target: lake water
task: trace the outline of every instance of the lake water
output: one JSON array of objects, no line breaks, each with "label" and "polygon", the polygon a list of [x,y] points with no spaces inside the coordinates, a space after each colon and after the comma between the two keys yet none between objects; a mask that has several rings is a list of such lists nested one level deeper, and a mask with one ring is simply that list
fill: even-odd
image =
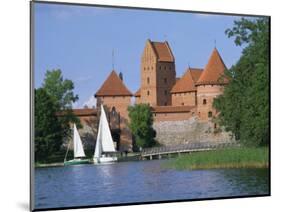
[{"label": "lake water", "polygon": [[225,169],[181,171],[171,169],[163,168],[162,164],[166,162],[165,160],[155,160],[151,161],[123,162],[107,165],[82,165],[61,167],[45,168],[40,168],[35,170],[35,209],[79,206],[141,202],[205,198],[252,195],[259,195],[268,194],[269,190],[269,178],[267,169]]}]

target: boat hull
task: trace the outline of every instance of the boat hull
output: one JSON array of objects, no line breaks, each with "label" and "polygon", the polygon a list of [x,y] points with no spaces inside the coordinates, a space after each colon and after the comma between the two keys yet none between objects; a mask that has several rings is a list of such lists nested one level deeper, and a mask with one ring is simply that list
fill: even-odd
[{"label": "boat hull", "polygon": [[94,165],[95,164],[105,164],[110,163],[117,162],[117,157],[102,157],[98,158],[93,158]]},{"label": "boat hull", "polygon": [[91,163],[90,162],[88,159],[72,159],[74,160],[65,161],[64,164],[65,166],[72,165],[87,164]]}]

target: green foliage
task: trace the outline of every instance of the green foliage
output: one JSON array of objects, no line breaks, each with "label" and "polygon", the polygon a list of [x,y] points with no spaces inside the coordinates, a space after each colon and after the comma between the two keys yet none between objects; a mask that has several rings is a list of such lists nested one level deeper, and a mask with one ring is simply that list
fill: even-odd
[{"label": "green foliage", "polygon": [[74,95],[73,91],[74,87],[74,83],[70,80],[67,79],[63,79],[62,73],[60,69],[55,69],[51,71],[47,70],[44,81],[43,86],[43,87],[47,92],[54,100],[57,107],[61,110],[71,109],[72,107],[72,103],[76,102],[78,99],[78,95]]},{"label": "green foliage", "polygon": [[45,161],[49,159],[47,158],[59,150],[62,143],[62,133],[61,135],[62,129],[60,123],[56,115],[56,109],[55,104],[53,100],[47,93],[43,88],[38,88],[40,89],[35,90],[35,162],[41,161]]},{"label": "green foliage", "polygon": [[136,146],[144,148],[151,147],[157,144],[154,138],[156,134],[155,130],[152,128],[153,120],[152,112],[151,111],[149,105],[145,104],[136,104],[138,105],[128,107],[129,115],[130,120],[129,127],[136,141]]},{"label": "green foliage", "polygon": [[234,22],[234,28],[225,30],[228,37],[235,37],[235,43],[240,46],[243,45],[244,47],[242,55],[237,63],[229,70],[225,72],[229,77],[230,81],[229,85],[225,87],[224,94],[215,99],[214,106],[220,113],[218,117],[219,124],[225,126],[227,130],[231,131],[234,135],[236,139],[249,146],[254,146],[267,145],[269,141],[269,23],[267,18],[251,19],[242,19]]},{"label": "green foliage", "polygon": [[265,147],[255,148],[239,147],[241,148],[234,148],[220,149],[212,151],[200,152],[196,153],[186,154],[182,156],[168,162],[167,166],[178,169],[200,169],[223,168],[268,168],[269,158],[269,149]]},{"label": "green foliage", "polygon": [[63,137],[67,137],[70,135],[71,131],[69,123],[75,123],[79,129],[80,128],[83,127],[82,126],[79,119],[72,112],[72,104],[78,100],[78,95],[73,94],[74,84],[72,81],[67,79],[63,79],[62,73],[60,69],[55,69],[51,71],[47,70],[44,81],[42,86],[46,91],[52,98],[55,104],[56,110],[59,111],[63,111],[64,115],[59,117],[59,120],[63,129]]}]

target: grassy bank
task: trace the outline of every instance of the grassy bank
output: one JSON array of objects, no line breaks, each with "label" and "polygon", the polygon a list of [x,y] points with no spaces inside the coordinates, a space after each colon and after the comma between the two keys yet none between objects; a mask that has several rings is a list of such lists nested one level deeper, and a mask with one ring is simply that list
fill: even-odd
[{"label": "grassy bank", "polygon": [[264,168],[268,167],[268,153],[269,149],[264,147],[262,148],[253,148],[242,147],[238,148],[234,148],[222,149],[213,151],[192,153],[190,154],[186,154],[175,159],[171,160],[166,165],[171,168],[182,169],[202,169],[225,168]]}]

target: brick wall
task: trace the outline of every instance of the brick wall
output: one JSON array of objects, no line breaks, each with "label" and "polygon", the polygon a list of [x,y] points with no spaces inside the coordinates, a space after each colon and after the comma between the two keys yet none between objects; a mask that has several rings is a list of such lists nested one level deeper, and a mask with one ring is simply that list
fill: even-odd
[{"label": "brick wall", "polygon": [[132,146],[132,136],[129,130],[128,129],[128,111],[127,109],[130,104],[131,106],[131,97],[129,96],[107,96],[103,97],[97,97],[97,107],[100,107],[100,104],[104,104],[105,110],[110,111],[112,111],[113,107],[115,108],[116,112],[120,114],[120,131],[121,129],[120,136],[120,149],[121,151],[126,150],[131,150]]},{"label": "brick wall", "polygon": [[213,119],[211,118],[217,114],[217,111],[212,107],[214,98],[222,94],[223,92],[223,88],[225,87],[218,85],[203,85],[197,87],[197,108],[198,114],[197,114],[200,120],[207,121]]},{"label": "brick wall", "polygon": [[180,106],[184,105],[191,106],[195,106],[196,104],[197,99],[196,98],[196,92],[186,92],[184,93],[173,93],[172,96],[172,105],[175,106]]},{"label": "brick wall", "polygon": [[156,113],[154,112],[153,114],[154,122],[172,121],[186,120],[190,118],[193,115],[191,114],[195,115],[194,114],[193,112],[171,112],[167,113],[163,112],[163,113],[158,112]]}]

